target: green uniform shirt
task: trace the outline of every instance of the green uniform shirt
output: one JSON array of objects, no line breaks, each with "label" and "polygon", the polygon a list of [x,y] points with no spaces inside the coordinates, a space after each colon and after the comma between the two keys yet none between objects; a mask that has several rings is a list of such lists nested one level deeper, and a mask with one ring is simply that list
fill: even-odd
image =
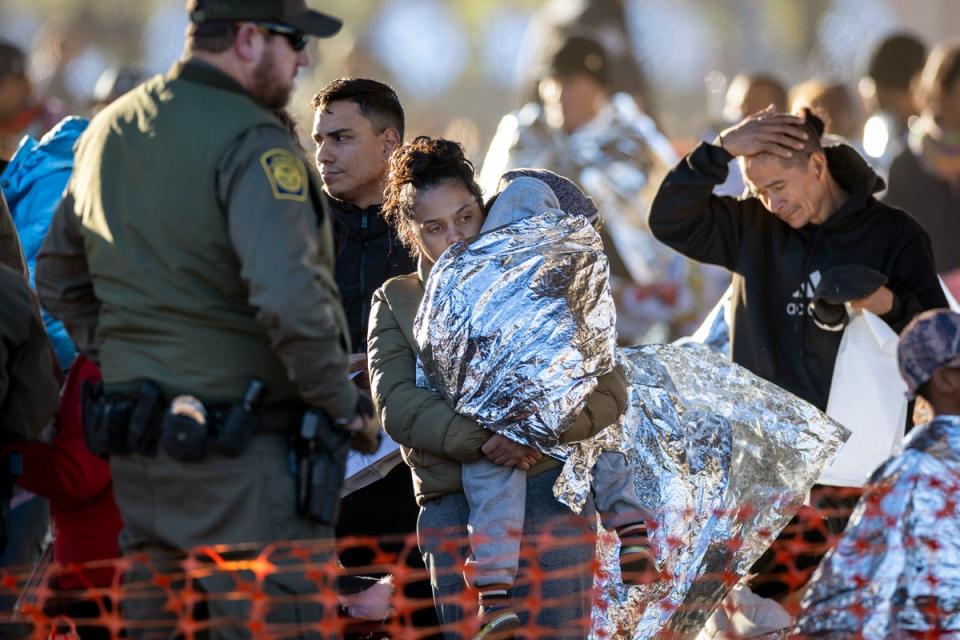
[{"label": "green uniform shirt", "polygon": [[353,416],[356,390],[347,378],[348,332],[332,275],[333,248],[330,220],[323,209],[318,178],[309,170],[285,127],[228,76],[201,61],[178,63],[166,77],[155,77],[112,104],[93,120],[78,144],[74,174],[38,260],[38,289],[46,309],[62,319],[82,351],[99,356],[107,389],[132,389],[143,379],[155,380],[167,394],[189,393],[209,402],[238,401],[252,377],[262,378],[268,387],[267,402],[303,401],[340,419]]}]

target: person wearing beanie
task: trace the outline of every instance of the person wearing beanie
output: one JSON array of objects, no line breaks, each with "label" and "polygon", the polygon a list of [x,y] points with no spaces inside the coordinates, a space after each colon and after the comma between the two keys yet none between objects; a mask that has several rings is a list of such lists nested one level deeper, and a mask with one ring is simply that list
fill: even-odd
[{"label": "person wearing beanie", "polygon": [[[521,541],[515,532],[522,531],[525,516],[526,478],[524,471],[494,463],[484,457],[477,461],[462,463],[462,486],[470,507],[468,528],[472,559],[472,571],[464,577],[479,592],[484,628],[491,636],[518,627],[519,621],[508,596],[517,577]],[[650,519],[650,514],[637,495],[623,453],[605,450],[600,454],[591,474],[591,485],[597,510],[606,530],[617,532],[621,543],[619,559],[622,579],[625,584],[654,581],[656,575],[647,537],[646,521]],[[598,211],[590,198],[566,178],[545,170],[522,169],[508,172],[501,178],[499,192],[485,204],[486,214],[480,233],[485,233],[546,213],[559,217],[582,217],[594,225],[599,221]],[[469,319],[486,310],[485,303],[473,297],[468,289],[461,292],[459,312]],[[544,344],[545,349],[569,348],[562,338],[557,342]]]},{"label": "person wearing beanie", "polygon": [[898,348],[898,363],[909,394],[930,404],[934,419],[914,429],[904,441],[902,451],[882,464],[873,474],[846,531],[809,584],[792,638],[846,638],[955,637],[960,631],[960,609],[955,599],[944,596],[960,590],[960,568],[953,559],[960,544],[960,515],[955,507],[956,492],[960,486],[960,314],[942,308],[918,315],[902,332]]},{"label": "person wearing beanie", "polygon": [[558,40],[546,60],[538,87],[538,100],[503,118],[485,157],[479,181],[486,194],[495,193],[502,175],[511,170],[526,167],[543,168],[567,177],[592,198],[601,214],[600,232],[611,267],[611,282],[618,314],[618,333],[621,344],[662,341],[684,334],[683,328],[696,313],[698,275],[689,261],[657,244],[644,225],[653,185],[677,159],[672,147],[649,116],[641,112],[631,96],[613,91],[611,81],[612,70],[608,52],[599,41],[573,32]]}]

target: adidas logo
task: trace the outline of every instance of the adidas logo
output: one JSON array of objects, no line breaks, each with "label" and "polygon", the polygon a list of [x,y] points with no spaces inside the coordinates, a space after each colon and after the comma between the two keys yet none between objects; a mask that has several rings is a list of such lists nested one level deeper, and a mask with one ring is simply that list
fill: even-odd
[{"label": "adidas logo", "polygon": [[811,273],[807,278],[791,296],[794,301],[789,302],[786,307],[787,314],[791,316],[801,316],[806,314],[804,299],[809,303],[813,298],[815,290],[821,279],[821,274],[818,270]]}]

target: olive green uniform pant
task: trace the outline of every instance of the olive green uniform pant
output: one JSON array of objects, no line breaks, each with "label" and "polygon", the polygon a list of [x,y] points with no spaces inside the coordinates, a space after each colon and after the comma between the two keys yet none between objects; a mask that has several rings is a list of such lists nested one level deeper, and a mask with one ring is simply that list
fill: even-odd
[{"label": "olive green uniform pant", "polygon": [[129,638],[156,640],[181,637],[220,639],[251,638],[253,630],[266,629],[275,638],[333,638],[334,607],[321,605],[319,594],[330,595],[336,570],[331,528],[308,521],[296,515],[296,486],[288,460],[288,444],[280,435],[256,435],[244,453],[235,459],[212,453],[198,463],[175,462],[162,451],[155,458],[132,455],[111,457],[115,497],[125,524],[120,540],[123,552],[132,559],[124,576],[120,609]]}]

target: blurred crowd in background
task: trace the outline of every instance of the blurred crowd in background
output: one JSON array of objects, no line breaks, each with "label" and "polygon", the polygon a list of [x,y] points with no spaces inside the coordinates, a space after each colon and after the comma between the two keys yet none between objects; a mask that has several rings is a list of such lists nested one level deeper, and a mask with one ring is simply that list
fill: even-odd
[{"label": "blurred crowd in background", "polygon": [[[406,114],[406,140],[423,134],[461,142],[487,195],[495,193],[502,174],[518,167],[547,168],[572,179],[595,201],[604,221],[600,232],[610,261],[611,287],[617,310],[617,336],[622,344],[665,343],[693,333],[730,282],[729,271],[690,260],[651,236],[647,218],[653,195],[669,169],[698,144],[765,108],[794,113],[808,106],[825,121],[827,136],[849,142],[887,182],[883,202],[908,210],[931,236],[937,270],[955,295],[960,295],[960,248],[956,211],[960,201],[960,44],[960,4],[954,0],[497,0],[332,0],[309,4],[343,18],[344,29],[336,39],[306,45],[313,63],[301,72],[288,110],[305,150],[314,153],[310,122],[324,109],[311,97],[334,79],[349,76],[378,79],[394,87]],[[53,212],[17,200],[41,156],[53,158],[47,168],[65,180],[72,166],[72,143],[87,124],[64,116],[90,116],[155,73],[165,73],[181,55],[187,16],[181,0],[5,0],[0,8],[0,184],[16,220],[30,271]],[[46,533],[46,507],[23,490],[13,499],[14,535],[0,564],[31,563],[32,545]],[[344,306],[357,317],[353,348],[363,353],[371,293],[363,283]],[[44,318],[62,366],[66,371],[76,353],[61,327]],[[732,161],[729,177],[716,194],[739,196],[746,190],[740,168]],[[329,152],[316,154],[318,169],[333,162]],[[37,213],[25,225],[17,210]],[[49,190],[58,203],[62,184]],[[36,517],[24,513],[24,505],[38,509]],[[361,242],[367,242],[364,210]],[[31,532],[22,522],[36,522]]]},{"label": "blurred crowd in background", "polygon": [[[667,3],[656,0],[474,0],[454,2],[443,0],[335,0],[313,4],[345,19],[344,33],[320,51],[311,43],[314,65],[303,73],[291,106],[296,117],[310,116],[309,99],[316,89],[335,77],[350,75],[380,78],[395,87],[408,109],[410,134],[444,135],[465,142],[469,153],[479,162],[501,115],[534,97],[542,53],[550,48],[556,25],[570,26],[599,38],[619,64],[613,80],[615,87],[633,93],[671,139],[694,140],[724,119],[724,93],[738,72],[769,73],[789,88],[811,79],[827,84],[842,83],[830,93],[832,103],[853,102],[875,44],[895,31],[908,31],[929,45],[948,38],[960,15],[960,7],[949,0],[813,0],[801,2],[790,0],[685,0]],[[119,66],[136,68],[147,74],[164,72],[180,54],[186,19],[180,0],[95,0],[5,0],[0,7],[0,38],[29,52],[27,74],[41,95],[59,101],[66,112],[79,113],[92,100],[101,72]],[[845,132],[859,129],[866,113],[858,107],[835,127]]]},{"label": "blurred crowd in background", "polygon": [[[318,7],[345,18],[344,32],[323,47],[310,43],[311,66],[303,70],[288,108],[308,149],[312,94],[332,79],[345,76],[377,78],[394,86],[407,112],[407,138],[428,134],[461,141],[488,192],[503,169],[523,165],[549,167],[586,185],[591,179],[582,169],[606,163],[600,183],[587,189],[604,207],[620,319],[618,328],[625,342],[657,342],[689,333],[726,286],[727,274],[691,266],[667,254],[645,233],[631,233],[630,225],[642,227],[652,189],[676,158],[741,118],[771,104],[780,112],[812,105],[827,123],[827,133],[850,141],[886,177],[893,159],[906,148],[910,122],[918,148],[927,142],[923,165],[937,164],[949,184],[953,175],[951,136],[943,131],[941,108],[932,106],[933,70],[922,90],[919,73],[934,46],[953,37],[950,27],[960,23],[960,6],[948,0],[889,0],[733,1],[583,0],[515,1],[373,0],[361,3],[333,0]],[[180,55],[186,19],[180,0],[98,0],[94,2],[9,0],[0,9],[0,158],[9,160],[25,132],[38,138],[65,114],[87,115],[150,75],[165,72]],[[548,87],[540,81],[558,71],[556,54],[575,37],[565,72],[582,72],[592,46],[601,47],[600,104],[610,102],[622,127],[607,127],[607,140],[593,132],[569,133],[598,114],[589,108],[560,128],[545,113],[546,133],[538,139],[534,122]],[[929,194],[930,184],[916,178],[918,163],[903,161],[906,189],[893,185],[887,199],[917,215],[917,200]],[[949,286],[956,290],[953,250],[935,248]],[[922,221],[938,244],[950,241],[949,229],[937,228],[943,212]],[[735,166],[721,193],[741,195],[744,184]],[[650,148],[631,148],[620,139],[625,135]],[[567,91],[566,105],[590,98]],[[658,287],[664,280],[689,284],[679,289]],[[953,202],[948,190],[938,198],[941,208]],[[579,156],[572,166],[563,166],[559,158]]]}]

